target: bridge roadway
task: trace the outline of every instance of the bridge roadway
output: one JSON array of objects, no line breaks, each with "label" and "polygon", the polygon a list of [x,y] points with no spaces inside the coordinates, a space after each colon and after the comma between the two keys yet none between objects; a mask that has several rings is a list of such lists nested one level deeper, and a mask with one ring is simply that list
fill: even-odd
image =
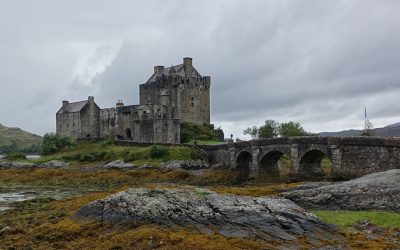
[{"label": "bridge roadway", "polygon": [[[248,141],[216,145],[198,145],[207,155],[210,164],[214,166],[223,165],[254,177],[267,178],[278,180],[282,177],[282,167],[279,166],[279,160],[285,154],[290,160],[289,178],[296,181],[326,179],[339,180],[353,179],[367,174],[396,168],[400,168],[400,138],[376,137],[292,137],[290,138],[277,138]],[[322,161],[326,156],[333,164],[328,174],[323,170]]]}]

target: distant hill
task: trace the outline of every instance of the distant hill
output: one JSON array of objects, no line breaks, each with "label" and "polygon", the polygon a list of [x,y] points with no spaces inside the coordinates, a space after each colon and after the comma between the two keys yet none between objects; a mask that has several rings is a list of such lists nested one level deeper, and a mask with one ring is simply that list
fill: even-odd
[{"label": "distant hill", "polygon": [[19,150],[25,149],[25,151],[30,151],[27,149],[32,148],[32,145],[37,145],[41,143],[43,138],[39,136],[25,131],[19,128],[9,127],[3,126],[5,125],[0,124],[0,153],[3,153],[11,148],[16,148]]},{"label": "distant hill", "polygon": [[[400,136],[400,123],[395,123],[382,128],[377,128],[373,129],[373,131],[374,135],[378,136],[391,137],[395,137]],[[317,134],[320,136],[330,136],[334,137],[347,136],[359,136],[362,132],[362,130],[357,130],[351,129],[353,130],[347,130],[336,132],[322,132]]]}]

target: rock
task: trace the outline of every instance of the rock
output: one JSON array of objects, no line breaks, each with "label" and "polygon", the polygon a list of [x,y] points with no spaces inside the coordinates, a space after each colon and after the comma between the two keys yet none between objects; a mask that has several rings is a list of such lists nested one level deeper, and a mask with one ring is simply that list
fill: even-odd
[{"label": "rock", "polygon": [[64,162],[62,161],[56,160],[53,160],[49,161],[41,165],[41,167],[45,167],[60,168],[65,168],[69,166],[69,163]]},{"label": "rock", "polygon": [[189,161],[172,161],[163,163],[160,165],[164,168],[173,170],[176,169],[181,168],[186,170],[190,170],[207,169],[211,166],[209,164],[207,161],[197,160],[191,160]]},{"label": "rock", "polygon": [[7,168],[24,169],[30,169],[38,167],[38,165],[33,163],[29,163],[11,162],[0,162],[0,168]]},{"label": "rock", "polygon": [[8,226],[4,227],[4,228],[0,230],[0,237],[4,235],[9,231],[11,230],[11,227]]},{"label": "rock", "polygon": [[76,218],[86,218],[116,224],[132,224],[155,223],[167,226],[184,226],[193,228],[206,233],[211,233],[215,230],[222,235],[230,237],[242,237],[253,236],[269,240],[291,241],[299,237],[309,240],[323,240],[337,238],[336,228],[317,219],[315,215],[307,212],[289,200],[282,198],[259,197],[255,198],[246,196],[224,195],[202,189],[192,190],[164,189],[131,189],[114,194],[106,198],[92,202],[84,206],[75,214]]},{"label": "rock", "polygon": [[295,190],[303,190],[312,189],[328,185],[331,185],[335,183],[331,182],[316,182],[314,183],[308,183],[300,185],[295,188]]},{"label": "rock", "polygon": [[130,163],[126,163],[122,160],[115,160],[117,161],[113,161],[102,166],[102,168],[110,169],[111,168],[123,169],[128,170],[134,169],[138,168],[134,165]]},{"label": "rock", "polygon": [[400,169],[395,169],[382,172],[370,174],[356,179],[341,183],[305,190],[296,190],[283,193],[282,196],[287,198],[299,205],[307,208],[318,209],[338,209],[357,210],[370,209],[387,210],[400,211]]}]

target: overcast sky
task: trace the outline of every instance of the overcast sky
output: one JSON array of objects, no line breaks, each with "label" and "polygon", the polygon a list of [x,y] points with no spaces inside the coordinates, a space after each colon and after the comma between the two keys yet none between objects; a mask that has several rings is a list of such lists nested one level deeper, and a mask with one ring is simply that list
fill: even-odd
[{"label": "overcast sky", "polygon": [[170,66],[181,63],[183,57],[192,57],[194,66],[203,75],[210,75],[212,80],[212,123],[223,128],[227,136],[233,133],[235,137],[243,137],[242,131],[250,125],[262,125],[267,118],[283,122],[291,120],[300,122],[306,130],[314,132],[338,130],[363,127],[364,106],[367,106],[369,118],[376,128],[400,121],[400,1],[396,0],[346,0],[340,1],[274,0],[247,1],[243,0],[177,1],[108,1],[94,0],[36,1],[0,0],[0,123],[9,126],[16,126],[41,135],[55,130],[55,114],[64,99],[71,101],[85,100],[92,94],[101,108],[114,106],[117,99],[122,99],[126,105],[139,103],[138,84],[145,82],[152,74],[154,65]]}]

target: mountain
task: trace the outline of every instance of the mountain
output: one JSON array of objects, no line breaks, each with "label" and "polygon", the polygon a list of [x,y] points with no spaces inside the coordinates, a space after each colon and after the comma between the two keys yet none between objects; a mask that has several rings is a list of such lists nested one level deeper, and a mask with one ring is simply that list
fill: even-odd
[{"label": "mountain", "polygon": [[37,145],[41,143],[43,138],[39,136],[25,131],[19,128],[11,127],[7,127],[1,124],[0,125],[0,153],[5,151],[11,147],[15,150],[15,146],[18,149],[23,149],[32,148],[32,145]]},{"label": "mountain", "polygon": [[[382,128],[377,128],[373,129],[373,134],[377,136],[390,137],[395,137],[400,136],[400,123],[395,123]],[[347,130],[336,132],[322,132],[317,134],[320,136],[330,136],[334,137],[347,136],[359,136],[362,132],[362,130],[357,130],[351,129],[353,130]]]}]

